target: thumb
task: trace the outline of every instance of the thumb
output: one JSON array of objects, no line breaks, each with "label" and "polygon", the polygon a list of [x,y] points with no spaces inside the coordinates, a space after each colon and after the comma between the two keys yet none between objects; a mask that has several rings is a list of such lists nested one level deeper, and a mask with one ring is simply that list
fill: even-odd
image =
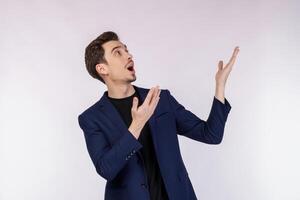
[{"label": "thumb", "polygon": [[137,110],[138,100],[138,98],[136,97],[133,98],[133,103],[132,108],[133,110]]},{"label": "thumb", "polygon": [[223,67],[223,61],[221,61],[223,60],[219,61],[218,66],[218,70],[221,71]]}]

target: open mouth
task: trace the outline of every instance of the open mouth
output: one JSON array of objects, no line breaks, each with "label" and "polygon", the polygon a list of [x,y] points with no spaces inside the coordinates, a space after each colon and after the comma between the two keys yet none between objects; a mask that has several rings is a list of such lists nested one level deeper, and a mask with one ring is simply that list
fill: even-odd
[{"label": "open mouth", "polygon": [[127,68],[129,71],[134,71],[134,70],[133,66],[131,66]]},{"label": "open mouth", "polygon": [[129,70],[131,72],[135,72],[134,67],[134,63],[135,62],[131,61],[127,64],[127,70]]}]

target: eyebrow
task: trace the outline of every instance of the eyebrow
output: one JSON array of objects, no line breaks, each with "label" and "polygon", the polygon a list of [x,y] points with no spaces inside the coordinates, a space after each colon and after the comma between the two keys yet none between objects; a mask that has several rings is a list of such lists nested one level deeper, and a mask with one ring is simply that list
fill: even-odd
[{"label": "eyebrow", "polygon": [[[115,49],[122,47],[121,45],[115,47],[111,50],[111,54]],[[125,49],[127,49],[127,47],[124,43]]]}]

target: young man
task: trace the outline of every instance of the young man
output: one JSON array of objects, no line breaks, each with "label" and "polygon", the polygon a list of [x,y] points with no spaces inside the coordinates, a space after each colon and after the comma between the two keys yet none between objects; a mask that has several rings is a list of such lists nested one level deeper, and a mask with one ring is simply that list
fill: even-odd
[{"label": "young man", "polygon": [[173,97],[168,89],[161,89],[157,86],[149,89],[130,84],[136,80],[134,61],[125,44],[120,41],[116,33],[108,31],[103,33],[88,45],[85,52],[85,61],[87,70],[90,75],[104,83],[107,87],[100,100],[88,108],[78,116],[79,125],[83,131],[88,152],[98,174],[106,180],[105,195],[105,200],[190,200],[197,199],[193,187],[181,156],[177,134],[208,144],[219,144],[222,140],[226,120],[231,107],[224,95],[225,83],[235,61],[239,48],[235,48],[233,55],[228,64],[224,68],[222,61],[219,62],[218,71],[216,75],[216,88],[211,110],[207,121],[202,120],[184,107]]}]

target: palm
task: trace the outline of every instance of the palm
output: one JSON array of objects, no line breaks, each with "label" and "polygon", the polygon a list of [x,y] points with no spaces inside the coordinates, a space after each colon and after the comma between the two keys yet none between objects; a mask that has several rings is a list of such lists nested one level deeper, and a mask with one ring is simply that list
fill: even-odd
[{"label": "palm", "polygon": [[218,70],[215,77],[217,84],[225,85],[227,79],[231,71],[236,59],[237,55],[239,51],[239,47],[235,47],[233,54],[228,63],[224,66],[223,65],[223,60],[219,61],[218,66]]}]

